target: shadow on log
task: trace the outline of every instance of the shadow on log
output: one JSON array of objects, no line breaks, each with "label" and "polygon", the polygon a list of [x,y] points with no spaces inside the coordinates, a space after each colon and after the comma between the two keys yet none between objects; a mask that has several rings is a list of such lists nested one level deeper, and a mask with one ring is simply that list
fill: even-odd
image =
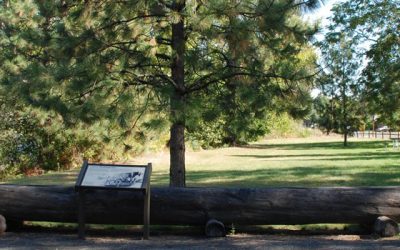
[{"label": "shadow on log", "polygon": [[[205,225],[211,219],[215,219],[226,225],[253,225],[335,223],[373,224],[379,216],[386,216],[398,222],[400,218],[400,187],[372,187],[365,188],[237,188],[152,188],[151,199],[151,224],[157,225]],[[4,215],[7,220],[24,221],[77,222],[78,214],[77,194],[73,187],[51,186],[34,186],[0,185],[0,214]],[[85,206],[87,210],[86,223],[121,224],[143,224],[143,197],[141,193],[136,194],[128,191],[100,190],[92,190],[87,193]]]}]

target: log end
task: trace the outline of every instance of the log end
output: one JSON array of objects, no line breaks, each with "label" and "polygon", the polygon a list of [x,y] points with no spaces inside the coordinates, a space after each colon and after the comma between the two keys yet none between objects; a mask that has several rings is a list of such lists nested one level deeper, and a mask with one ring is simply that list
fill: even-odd
[{"label": "log end", "polygon": [[382,237],[392,237],[399,234],[399,227],[397,222],[393,220],[388,217],[384,216],[381,216],[377,218],[374,224],[374,233],[375,233]]},{"label": "log end", "polygon": [[223,223],[215,219],[210,219],[206,224],[205,229],[205,233],[207,237],[224,237],[226,236],[226,232],[225,227]]},{"label": "log end", "polygon": [[4,233],[6,231],[7,227],[6,220],[4,216],[0,215],[0,235]]}]

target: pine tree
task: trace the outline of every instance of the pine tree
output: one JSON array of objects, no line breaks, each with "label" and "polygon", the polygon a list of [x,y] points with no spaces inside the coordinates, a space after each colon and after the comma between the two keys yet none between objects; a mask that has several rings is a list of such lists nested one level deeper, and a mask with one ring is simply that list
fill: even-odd
[{"label": "pine tree", "polygon": [[[204,93],[220,86],[227,87],[231,81],[257,82],[255,91],[263,89],[263,95],[276,95],[269,83],[276,81],[279,87],[288,80],[296,78],[293,73],[296,63],[274,63],[291,54],[296,54],[300,44],[293,46],[296,41],[306,39],[310,29],[305,29],[292,19],[292,11],[303,5],[317,1],[300,2],[295,0],[229,1],[214,0],[208,1],[183,0],[83,1],[10,1],[10,6],[1,9],[4,25],[1,42],[8,50],[2,75],[3,83],[10,92],[23,97],[29,104],[55,110],[63,115],[66,123],[72,124],[78,120],[89,122],[105,118],[117,119],[122,128],[128,131],[143,114],[142,110],[166,115],[170,123],[170,186],[185,186],[185,129],[197,110],[194,106]],[[228,28],[231,36],[239,32],[238,41],[232,42],[226,34]],[[234,50],[246,47],[245,53],[239,57]],[[233,88],[230,95],[237,96]],[[240,113],[235,115],[236,119],[240,118]],[[236,42],[241,46],[233,47]]]},{"label": "pine tree", "polygon": [[[314,70],[314,55],[306,45],[307,39],[314,31],[313,27],[308,26],[299,18],[300,10],[294,6],[294,2],[284,2],[288,5],[283,6],[284,1],[272,6],[266,2],[259,2],[257,8],[258,12],[254,12],[252,4],[255,1],[229,1],[229,11],[223,12],[226,17],[219,24],[219,33],[225,41],[226,50],[224,54],[226,62],[234,71],[240,68],[248,70],[248,74],[237,75],[227,79],[223,83],[211,86],[214,99],[211,106],[207,108],[203,118],[208,126],[212,126],[213,121],[217,123],[222,137],[218,136],[210,138],[218,140],[213,145],[225,144],[234,145],[241,144],[257,139],[268,131],[265,120],[270,109],[277,109],[281,112],[287,111],[299,117],[307,112],[310,101],[308,94],[310,85],[305,76],[309,76]],[[195,135],[203,139],[208,136],[202,136],[197,131]],[[258,19],[262,16],[263,22]],[[267,73],[271,77],[266,77]]]}]

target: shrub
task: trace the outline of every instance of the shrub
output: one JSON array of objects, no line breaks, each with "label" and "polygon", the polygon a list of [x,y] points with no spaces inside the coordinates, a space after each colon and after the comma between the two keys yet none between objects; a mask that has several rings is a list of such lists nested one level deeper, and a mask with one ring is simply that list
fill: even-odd
[{"label": "shrub", "polygon": [[65,127],[57,116],[50,116],[49,113],[41,113],[37,111],[17,109],[12,109],[3,104],[0,108],[0,179],[7,176],[20,174],[33,175],[40,174],[48,170],[52,170],[67,169],[75,165],[75,163],[82,160],[82,156],[89,153],[91,157],[95,157],[100,154],[101,150],[90,136],[90,132],[82,137],[75,133],[73,129],[69,129]]},{"label": "shrub", "polygon": [[266,122],[268,124],[269,132],[266,136],[277,138],[300,137],[306,137],[310,136],[312,132],[308,129],[303,126],[301,121],[296,120],[292,118],[289,114],[285,113],[278,114],[274,113],[269,113]]}]

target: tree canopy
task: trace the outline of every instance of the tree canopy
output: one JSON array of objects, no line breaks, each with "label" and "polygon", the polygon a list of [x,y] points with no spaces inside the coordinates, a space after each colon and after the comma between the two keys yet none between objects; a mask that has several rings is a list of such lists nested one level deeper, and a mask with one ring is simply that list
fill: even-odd
[{"label": "tree canopy", "polygon": [[[265,111],[273,106],[299,115],[306,110],[308,92],[307,77],[313,73],[314,55],[306,43],[316,28],[305,23],[299,16],[302,7],[315,5],[317,1],[273,0],[220,1],[173,0],[95,1],[11,1],[2,1],[1,14],[1,45],[4,49],[1,53],[3,64],[0,74],[2,86],[9,95],[21,97],[29,105],[55,111],[61,114],[66,124],[72,125],[80,121],[91,123],[103,119],[117,122],[122,129],[123,135],[128,137],[138,131],[138,120],[148,116],[146,126],[156,126],[167,121],[170,125],[170,186],[185,186],[185,130],[197,130],[200,124],[220,123],[223,136],[228,143],[233,143],[262,134],[262,125],[256,120],[265,117]],[[283,102],[278,100],[283,97],[287,99]]]},{"label": "tree canopy", "polygon": [[331,21],[331,28],[326,37],[325,41],[329,43],[333,34],[345,36],[352,48],[352,57],[357,66],[352,72],[359,71],[356,81],[359,94],[356,104],[358,104],[358,116],[366,123],[370,120],[379,117],[379,122],[389,125],[393,129],[399,129],[400,85],[400,77],[399,73],[400,65],[400,5],[399,1],[393,0],[379,0],[375,1],[359,0],[345,1],[334,6]]}]

